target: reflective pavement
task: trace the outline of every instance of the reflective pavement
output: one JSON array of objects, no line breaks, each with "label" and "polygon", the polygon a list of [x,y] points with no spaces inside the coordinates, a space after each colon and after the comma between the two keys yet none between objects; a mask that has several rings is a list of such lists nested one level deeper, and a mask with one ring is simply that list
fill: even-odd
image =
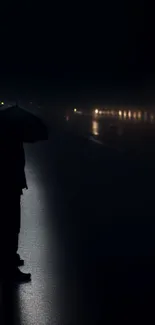
[{"label": "reflective pavement", "polygon": [[155,281],[154,276],[155,267],[154,262],[155,236],[154,205],[154,163],[150,161],[145,163],[140,159],[125,154],[107,146],[100,146],[84,137],[72,132],[65,127],[52,133],[48,142],[25,146],[27,163],[26,168],[29,190],[23,195],[22,206],[22,226],[20,238],[20,252],[25,261],[24,270],[32,272],[32,283],[22,285],[15,289],[14,304],[14,314],[15,324],[27,325],[36,324],[41,325],[56,324],[60,325],[81,324],[111,324],[117,320],[121,323],[130,324],[132,320],[147,319],[153,315]]}]

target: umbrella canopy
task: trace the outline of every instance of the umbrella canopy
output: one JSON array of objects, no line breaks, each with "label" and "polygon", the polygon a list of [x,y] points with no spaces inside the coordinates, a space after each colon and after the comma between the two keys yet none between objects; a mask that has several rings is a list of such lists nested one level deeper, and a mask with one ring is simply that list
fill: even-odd
[{"label": "umbrella canopy", "polygon": [[33,114],[21,108],[16,105],[8,108],[7,109],[0,112],[0,129],[1,127],[0,134],[1,132],[5,133],[8,132],[7,134],[11,136],[11,135],[16,136],[23,142],[35,142],[45,140],[49,139],[48,138],[48,132],[47,127],[40,118],[39,118]]}]

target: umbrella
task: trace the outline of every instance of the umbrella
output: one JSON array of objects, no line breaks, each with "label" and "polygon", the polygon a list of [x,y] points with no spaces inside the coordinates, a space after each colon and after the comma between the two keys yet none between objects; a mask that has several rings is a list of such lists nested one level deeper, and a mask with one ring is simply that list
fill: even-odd
[{"label": "umbrella", "polygon": [[6,131],[8,136],[17,136],[23,142],[35,142],[45,140],[49,139],[48,138],[48,132],[47,127],[40,118],[35,115],[32,113],[25,110],[21,108],[16,105],[8,108],[7,109],[0,112],[0,133],[6,134]]}]

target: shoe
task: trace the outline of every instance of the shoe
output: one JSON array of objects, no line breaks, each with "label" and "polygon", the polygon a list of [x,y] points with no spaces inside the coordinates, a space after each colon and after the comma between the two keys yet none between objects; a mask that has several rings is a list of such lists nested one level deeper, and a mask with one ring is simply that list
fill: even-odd
[{"label": "shoe", "polygon": [[30,282],[31,280],[31,274],[29,273],[24,273],[19,270],[19,268],[16,268],[14,274],[14,281],[18,283],[23,283]]},{"label": "shoe", "polygon": [[20,255],[18,254],[16,254],[16,266],[18,267],[19,266],[23,266],[24,264],[24,260],[20,258]]}]

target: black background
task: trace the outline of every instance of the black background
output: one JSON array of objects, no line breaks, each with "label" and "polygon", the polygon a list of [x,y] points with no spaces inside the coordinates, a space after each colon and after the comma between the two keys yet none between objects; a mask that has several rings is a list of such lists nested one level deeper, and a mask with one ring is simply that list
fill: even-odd
[{"label": "black background", "polygon": [[147,88],[154,82],[153,17],[151,19],[151,7],[147,11],[146,4],[142,1],[137,2],[109,1],[98,4],[97,2],[79,4],[79,2],[69,3],[60,2],[49,4],[43,3],[34,5],[22,4],[19,6],[9,6],[3,15],[4,22],[1,22],[1,55],[0,59],[1,89],[23,92],[39,94],[43,96],[50,94],[52,89],[54,95],[66,93],[68,97],[73,96],[78,94],[89,93],[99,94],[104,89],[126,89],[131,88],[137,90]]}]

